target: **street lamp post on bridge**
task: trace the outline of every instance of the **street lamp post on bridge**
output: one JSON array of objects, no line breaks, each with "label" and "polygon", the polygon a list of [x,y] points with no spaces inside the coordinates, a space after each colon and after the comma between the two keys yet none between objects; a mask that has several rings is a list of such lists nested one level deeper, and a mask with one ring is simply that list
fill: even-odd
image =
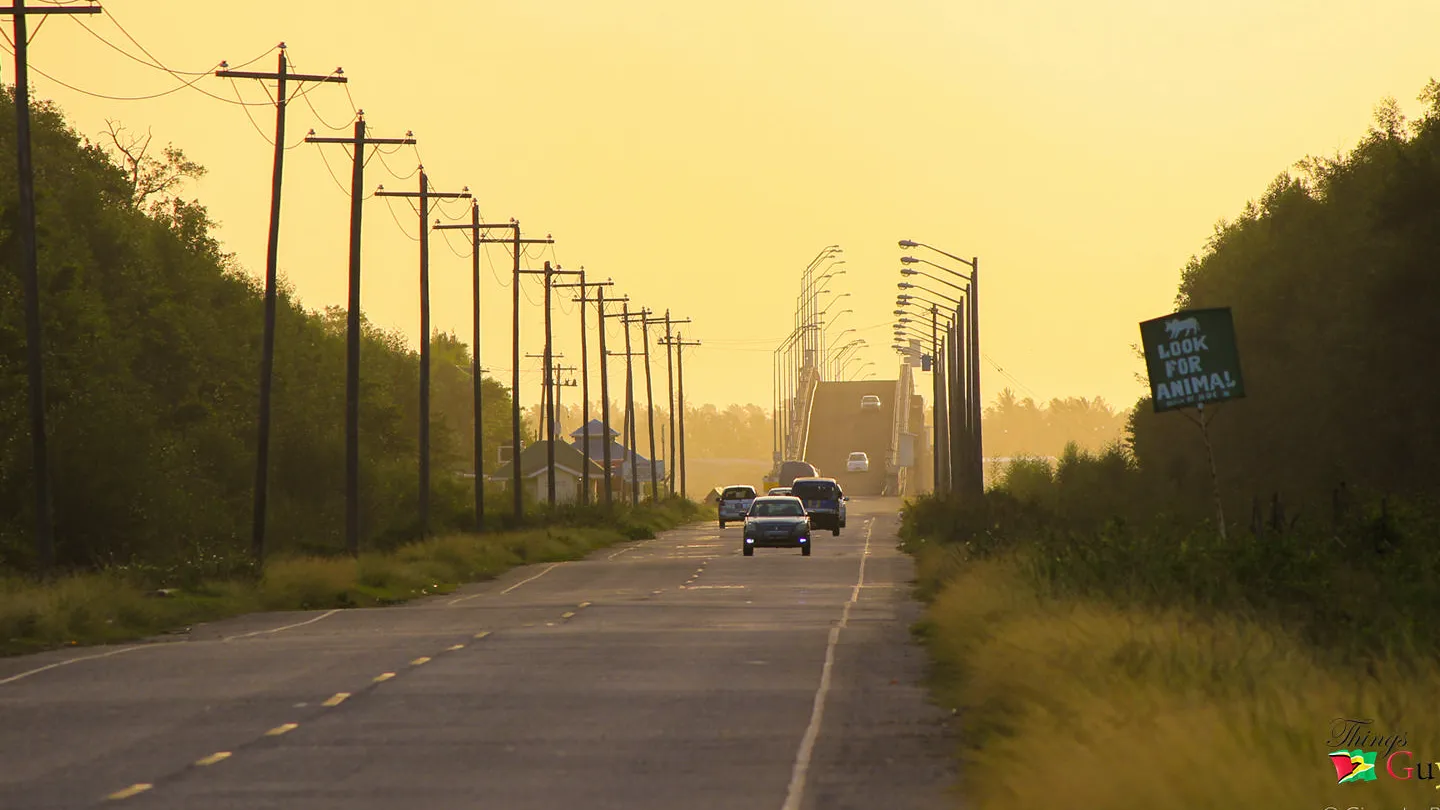
[{"label": "street lamp post on bridge", "polygon": [[902,263],[909,265],[922,263],[933,266],[955,276],[967,279],[969,283],[967,320],[968,332],[966,341],[968,374],[967,383],[969,398],[967,414],[971,429],[971,445],[970,452],[973,468],[971,484],[972,492],[977,495],[984,495],[983,439],[981,422],[983,414],[979,375],[979,361],[980,357],[978,317],[979,313],[978,298],[978,255],[967,259],[954,255],[930,245],[905,238],[898,243],[901,248],[924,248],[966,266],[969,270],[968,274],[958,272],[942,265],[909,256],[902,257]]}]

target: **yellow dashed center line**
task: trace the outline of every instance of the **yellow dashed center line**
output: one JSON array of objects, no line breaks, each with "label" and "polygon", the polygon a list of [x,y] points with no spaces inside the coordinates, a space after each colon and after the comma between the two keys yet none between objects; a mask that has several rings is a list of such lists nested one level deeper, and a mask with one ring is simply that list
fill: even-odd
[{"label": "yellow dashed center line", "polygon": [[579,603],[578,607],[583,609],[591,605],[592,603],[588,601],[583,602]]},{"label": "yellow dashed center line", "polygon": [[390,679],[395,677],[395,672],[387,672],[373,678],[374,682],[379,683]]},{"label": "yellow dashed center line", "polygon": [[146,783],[138,783],[131,786],[115,792],[106,797],[110,800],[120,800],[129,798],[143,792],[151,789],[154,785]]},{"label": "yellow dashed center line", "polygon": [[417,666],[422,665],[430,661],[432,659],[430,657],[422,656],[410,662],[412,666]]},{"label": "yellow dashed center line", "polygon": [[482,632],[475,634],[473,638],[478,639],[482,639],[490,635],[490,631],[482,631]]},{"label": "yellow dashed center line", "polygon": [[279,736],[287,733],[299,727],[297,723],[287,723],[271,729],[265,733],[265,736]]},{"label": "yellow dashed center line", "polygon": [[569,619],[575,616],[577,614],[573,611],[568,611],[562,614],[561,618],[565,619]]},{"label": "yellow dashed center line", "polygon": [[224,760],[232,756],[231,752],[225,751],[220,751],[196,761],[195,764],[198,766],[206,766],[215,764]]},{"label": "yellow dashed center line", "polygon": [[322,706],[329,707],[337,706],[344,701],[350,696],[350,693],[339,692],[334,695],[322,703]]},{"label": "yellow dashed center line", "polygon": [[464,648],[467,645],[463,644],[457,644],[447,648],[447,651],[457,651]]}]

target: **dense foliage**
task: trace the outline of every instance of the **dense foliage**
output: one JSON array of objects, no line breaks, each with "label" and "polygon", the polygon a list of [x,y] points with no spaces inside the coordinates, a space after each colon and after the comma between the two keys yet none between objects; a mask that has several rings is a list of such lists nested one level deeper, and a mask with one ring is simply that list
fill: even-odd
[{"label": "dense foliage", "polygon": [[[175,149],[138,171],[76,135],[53,105],[38,104],[33,115],[48,424],[58,559],[68,568],[143,558],[232,558],[248,546],[255,455],[262,312],[259,286],[220,248],[202,204],[172,196],[146,197],[158,169],[198,170]],[[345,320],[343,311],[306,312],[287,289],[281,292],[276,336],[268,539],[275,550],[325,551],[343,546]],[[367,547],[392,544],[413,535],[417,489],[418,360],[399,336],[367,326],[362,349],[361,424],[363,530]],[[32,563],[33,494],[15,165],[0,160],[0,452],[0,568],[29,568]],[[469,486],[450,471],[469,468],[469,382],[450,362],[467,364],[459,341],[441,339],[437,350],[433,436],[435,528],[459,527],[466,521]],[[506,389],[487,380],[485,432],[497,443],[508,436],[510,414]],[[12,98],[0,98],[0,153],[15,154]]]},{"label": "dense foliage", "polygon": [[[1380,105],[1371,132],[1348,156],[1300,161],[1301,176],[1282,174],[1235,221],[1219,226],[1205,253],[1186,266],[1176,303],[1182,307],[1230,306],[1233,312],[1248,398],[1221,407],[1211,433],[1229,511],[1248,512],[1252,498],[1268,500],[1277,493],[1295,509],[1324,509],[1342,482],[1355,491],[1416,495],[1435,492],[1440,482],[1440,434],[1432,426],[1440,405],[1440,383],[1428,369],[1429,324],[1440,295],[1440,155],[1440,85],[1432,82],[1420,97],[1428,106],[1422,119],[1407,123],[1392,100]],[[1134,452],[1142,467],[1172,487],[1177,497],[1208,489],[1208,471],[1198,429],[1176,414],[1154,415],[1142,401],[1133,420]]]},{"label": "dense foliage", "polygon": [[1220,531],[1209,463],[1198,427],[1178,413],[1155,414],[1143,399],[1130,416],[1129,442],[1092,456],[1070,447],[1055,466],[1039,460],[1015,463],[982,503],[923,498],[907,510],[905,534],[913,549],[940,541],[956,559],[1019,552],[1041,590],[1133,603],[1258,614],[1294,625],[1315,644],[1332,651],[1440,650],[1440,602],[1432,583],[1440,573],[1437,438],[1431,423],[1440,404],[1440,387],[1424,369],[1425,312],[1440,302],[1440,241],[1440,86],[1432,82],[1422,96],[1429,108],[1420,122],[1404,123],[1392,101],[1381,105],[1371,134],[1347,157],[1302,162],[1305,178],[1283,175],[1234,222],[1220,227],[1204,254],[1185,268],[1178,307],[1231,306],[1234,314],[1248,397],[1222,406],[1210,429],[1226,526]]}]

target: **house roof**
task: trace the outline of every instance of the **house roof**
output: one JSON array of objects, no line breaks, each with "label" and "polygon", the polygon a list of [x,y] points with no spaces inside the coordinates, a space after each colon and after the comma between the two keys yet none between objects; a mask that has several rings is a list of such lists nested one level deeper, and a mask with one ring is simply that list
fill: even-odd
[{"label": "house roof", "polygon": [[[572,438],[583,439],[587,427],[592,439],[598,439],[606,435],[605,427],[602,421],[598,419],[592,419],[585,425],[573,431],[569,434]],[[612,437],[620,435],[618,431],[613,428],[609,430],[609,435]]]},{"label": "house roof", "polygon": [[[610,445],[612,462],[620,462],[630,460],[633,452],[619,443],[612,441]],[[595,434],[592,438],[591,461],[603,464],[603,446],[597,448],[593,445],[599,442],[600,436]],[[649,459],[635,452],[632,457],[640,464],[649,464]],[[583,441],[578,440],[571,445],[583,456]]]},{"label": "house roof", "polygon": [[[548,442],[540,441],[525,447],[520,454],[522,476],[529,477],[545,473],[548,465]],[[572,445],[557,441],[554,445],[555,464],[557,469],[563,469],[577,476],[581,475],[584,468],[585,460],[582,451]],[[513,476],[513,467],[511,462],[507,461],[491,473],[491,479],[508,480]],[[590,463],[592,475],[604,475],[604,467],[592,460]]]}]

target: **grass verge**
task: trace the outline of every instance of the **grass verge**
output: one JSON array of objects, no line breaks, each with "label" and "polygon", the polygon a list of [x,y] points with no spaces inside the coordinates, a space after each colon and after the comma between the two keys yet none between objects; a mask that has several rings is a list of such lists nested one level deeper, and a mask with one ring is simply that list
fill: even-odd
[{"label": "grass verge", "polygon": [[1340,786],[1330,761],[1332,725],[1337,718],[1374,719],[1377,734],[1406,734],[1394,771],[1440,759],[1440,733],[1430,708],[1440,683],[1436,667],[1378,656],[1349,668],[1322,663],[1299,638],[1258,621],[1218,613],[1204,617],[1190,610],[1147,610],[1043,592],[1025,552],[966,562],[954,549],[932,548],[917,552],[921,595],[931,598],[926,617],[916,628],[933,657],[932,688],[939,703],[956,710],[961,729],[965,806],[983,809],[1055,806],[1149,810],[1254,807],[1440,806],[1435,780],[1393,778],[1386,770],[1386,745],[1380,745],[1376,782]]},{"label": "grass verge", "polygon": [[182,566],[163,569],[127,567],[70,576],[46,583],[0,578],[0,655],[14,655],[59,647],[122,642],[240,614],[274,610],[304,610],[381,606],[451,591],[461,584],[492,578],[518,565],[578,559],[594,550],[625,541],[654,537],[657,532],[706,518],[706,508],[693,503],[672,501],[651,507],[619,510],[607,516],[587,513],[585,519],[602,525],[557,525],[521,531],[479,535],[451,535],[408,544],[390,552],[345,556],[294,556],[270,560],[259,580],[227,577],[197,578]]}]

